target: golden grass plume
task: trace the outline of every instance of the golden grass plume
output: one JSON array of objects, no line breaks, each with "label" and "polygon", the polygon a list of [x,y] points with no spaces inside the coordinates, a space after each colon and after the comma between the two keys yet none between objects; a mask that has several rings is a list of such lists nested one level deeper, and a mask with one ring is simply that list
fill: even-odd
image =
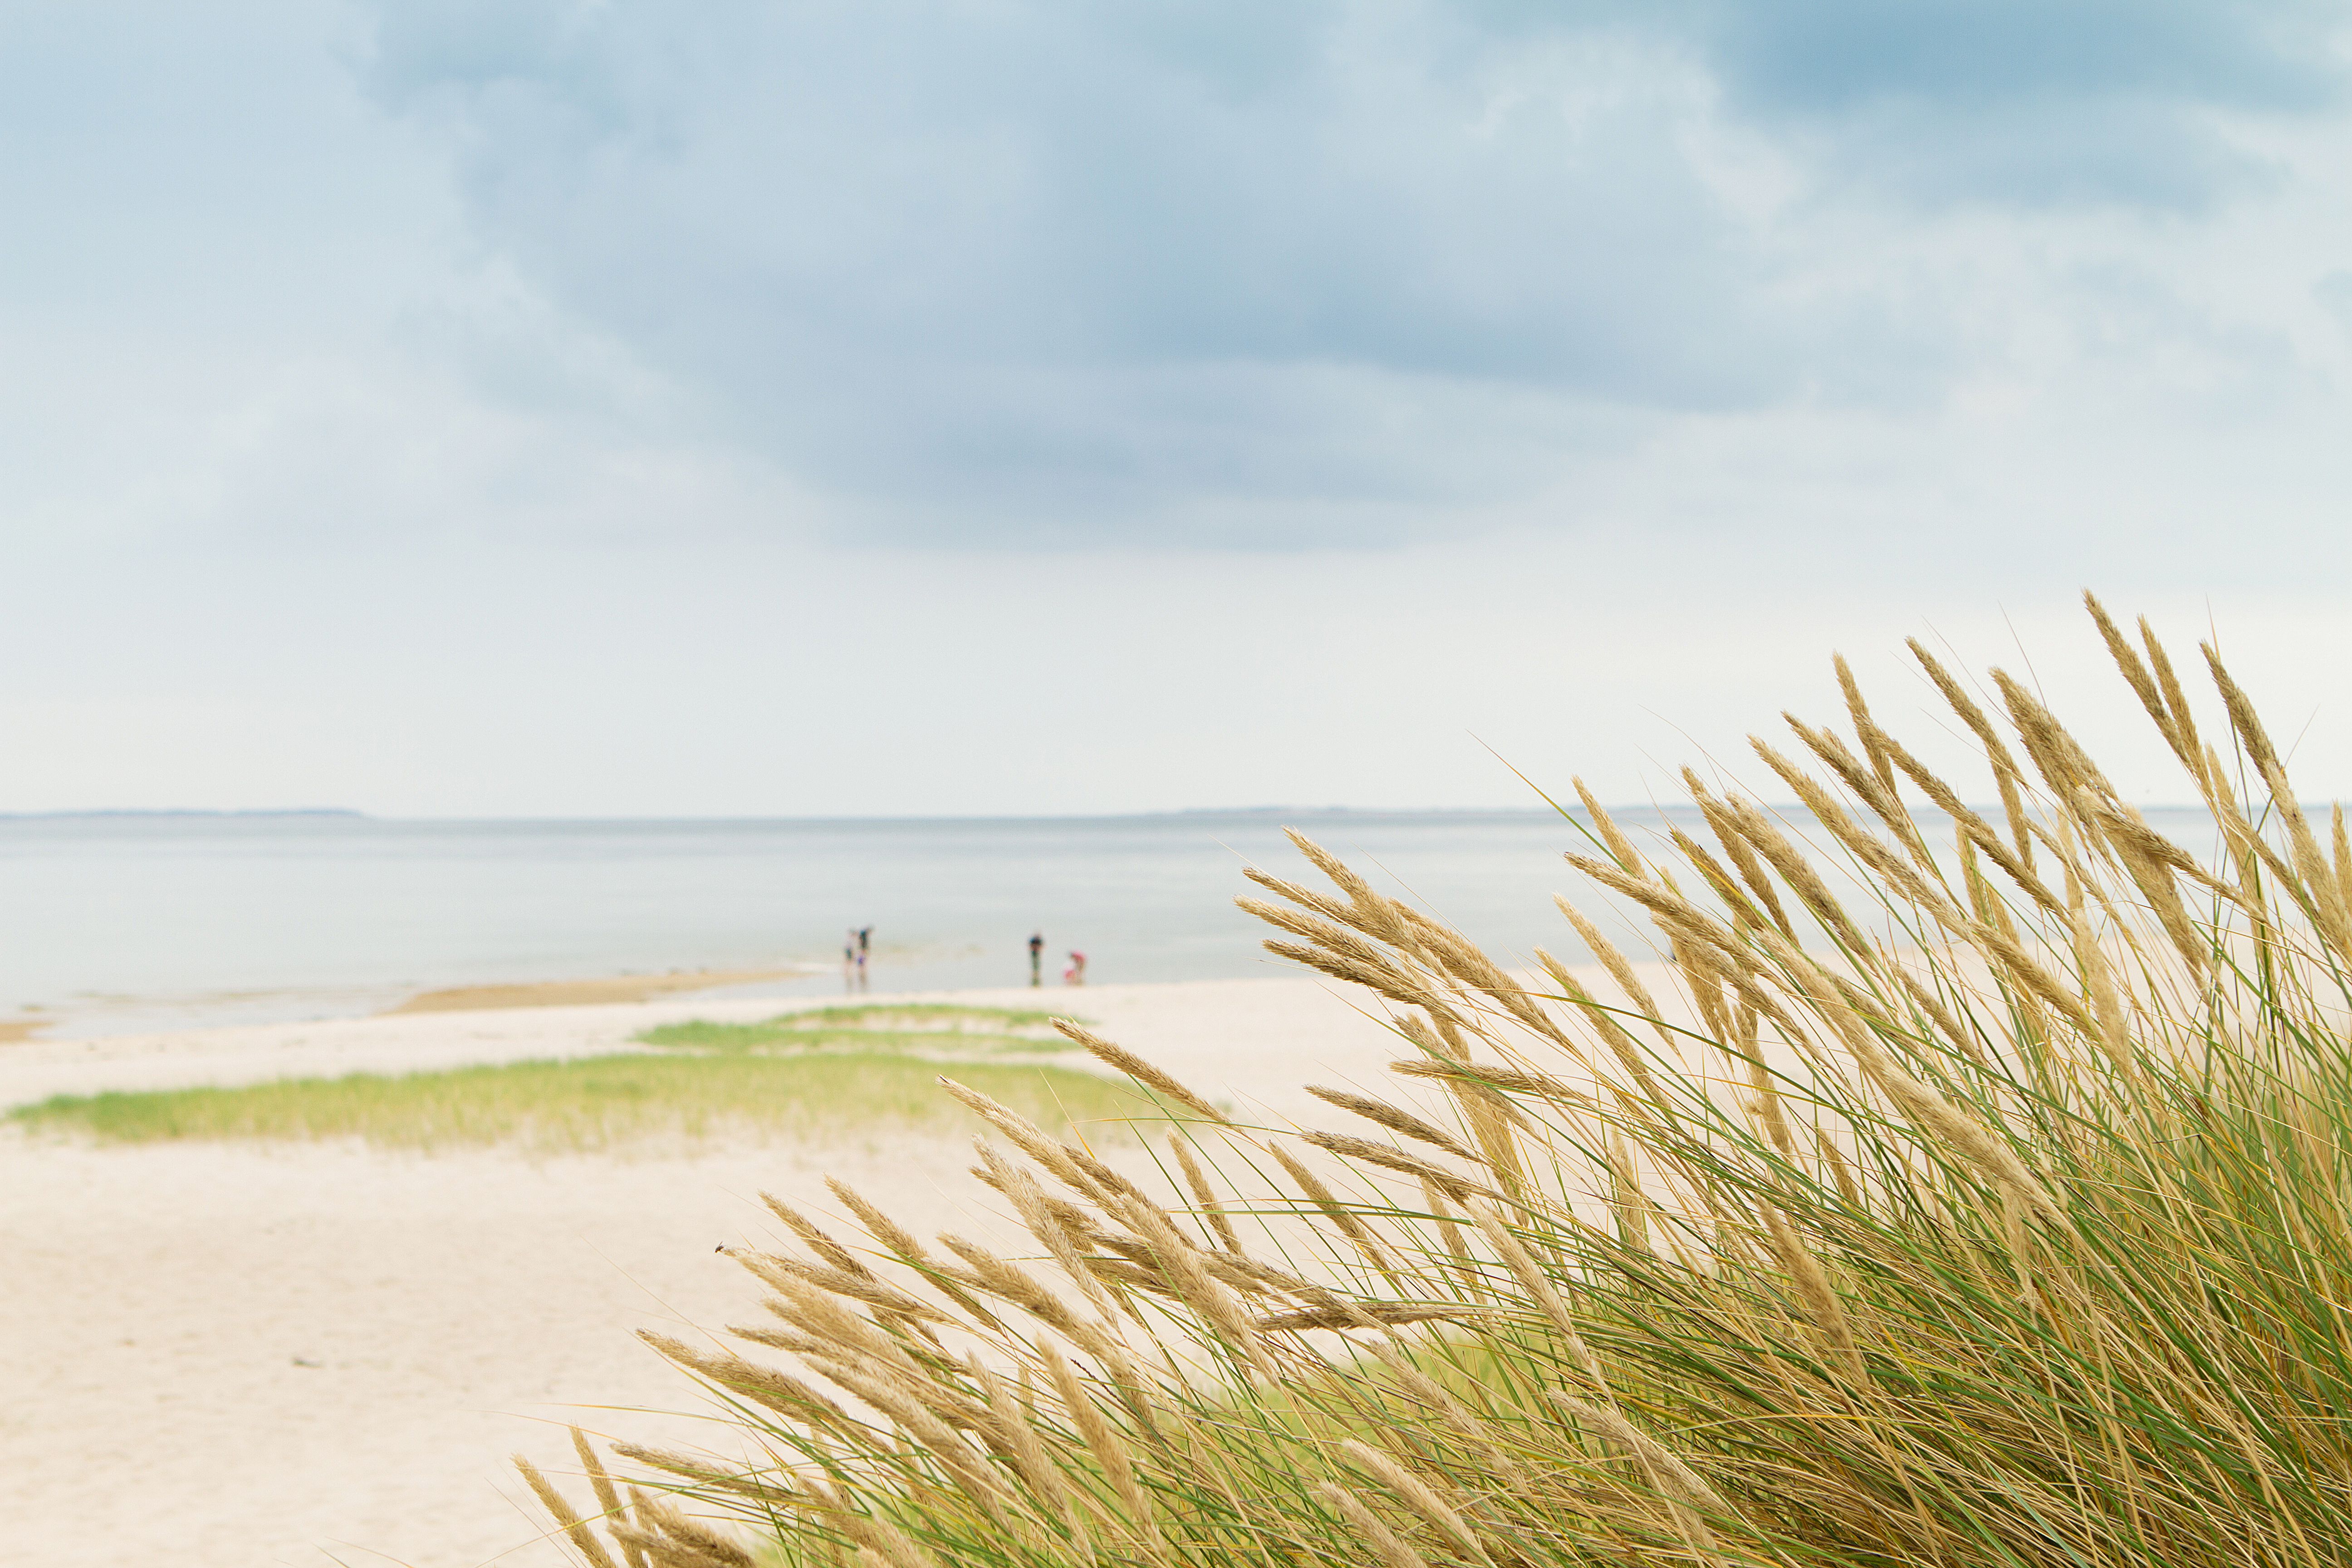
[{"label": "golden grass plume", "polygon": [[791,1376],[665,1342],[722,1404],[730,1458],[618,1450],[641,1468],[627,1496],[594,1470],[595,1508],[575,1508],[530,1470],[557,1530],[588,1562],[952,1564],[1927,1564],[2013,1568],[2352,1563],[2352,866],[2339,817],[2323,843],[2245,692],[2207,647],[2218,710],[2201,731],[2168,654],[2143,622],[2136,640],[2085,595],[2100,637],[2216,827],[2210,854],[2159,835],[2028,686],[1996,670],[1985,698],[1913,645],[1983,773],[1947,781],[1892,733],[1841,660],[1849,734],[1790,719],[1791,741],[1756,749],[1804,809],[1789,816],[1690,777],[1696,816],[1647,849],[1582,790],[1591,853],[1569,858],[1601,899],[1648,921],[1660,963],[1645,969],[1605,938],[1591,899],[1563,904],[1599,971],[1512,970],[1301,839],[1334,893],[1256,875],[1276,951],[1372,994],[1395,1022],[1401,1103],[1318,1089],[1348,1130],[1252,1130],[1109,1042],[1072,1030],[1097,1057],[1195,1111],[1160,1197],[974,1092],[961,1095],[1013,1145],[982,1163],[1037,1235],[1034,1259],[1006,1258],[952,1237],[935,1252],[869,1213],[871,1273],[746,1258],[788,1330],[754,1338],[796,1355]]}]

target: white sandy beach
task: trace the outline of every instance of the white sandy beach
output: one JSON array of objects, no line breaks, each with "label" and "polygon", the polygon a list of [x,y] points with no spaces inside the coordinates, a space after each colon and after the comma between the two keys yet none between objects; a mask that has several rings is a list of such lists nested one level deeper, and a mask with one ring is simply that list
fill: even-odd
[{"label": "white sandy beach", "polygon": [[[779,1228],[755,1202],[763,1187],[822,1213],[835,1210],[821,1178],[839,1173],[923,1232],[998,1229],[957,1140],[851,1131],[821,1146],[712,1149],[690,1157],[528,1159],[487,1152],[397,1154],[343,1145],[186,1144],[101,1149],[0,1133],[0,1505],[10,1523],[7,1560],[55,1568],[402,1563],[416,1568],[554,1564],[505,1456],[518,1447],[560,1462],[564,1422],[629,1436],[677,1435],[643,1410],[693,1409],[696,1391],[632,1337],[636,1327],[719,1326],[754,1316],[754,1284],[713,1250],[720,1243],[772,1242]],[[0,1047],[0,1106],[79,1092],[440,1067],[620,1050],[647,1025],[691,1017],[756,1019],[780,1010],[773,1000],[460,1012]],[[1203,1091],[1279,1120],[1309,1115],[1303,1082],[1380,1085],[1395,1043],[1335,988],[1310,978],[952,993],[971,1005],[1067,1007]]]}]

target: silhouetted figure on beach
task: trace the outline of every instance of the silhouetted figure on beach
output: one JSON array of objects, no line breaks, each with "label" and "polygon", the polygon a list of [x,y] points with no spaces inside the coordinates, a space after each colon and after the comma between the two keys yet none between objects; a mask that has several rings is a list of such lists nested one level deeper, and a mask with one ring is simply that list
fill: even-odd
[{"label": "silhouetted figure on beach", "polygon": [[1083,952],[1073,951],[1069,954],[1070,963],[1063,974],[1066,984],[1071,985],[1081,985],[1085,984],[1086,956]]},{"label": "silhouetted figure on beach", "polygon": [[1034,932],[1027,944],[1031,972],[1031,986],[1035,987],[1042,985],[1042,957],[1045,943],[1041,931]]}]

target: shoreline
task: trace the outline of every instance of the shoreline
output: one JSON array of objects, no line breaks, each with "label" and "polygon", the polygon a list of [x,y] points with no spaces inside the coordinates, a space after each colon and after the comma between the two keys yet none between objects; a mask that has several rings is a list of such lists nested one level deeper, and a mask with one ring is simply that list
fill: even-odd
[{"label": "shoreline", "polygon": [[0,1018],[0,1047],[109,1039],[138,1039],[230,1029],[320,1025],[414,1014],[630,1004],[670,995],[801,984],[829,974],[828,966],[810,961],[788,960],[756,967],[628,971],[565,978],[515,981],[474,981],[435,986],[353,983],[155,995],[92,995],[69,1003],[35,1005]]}]

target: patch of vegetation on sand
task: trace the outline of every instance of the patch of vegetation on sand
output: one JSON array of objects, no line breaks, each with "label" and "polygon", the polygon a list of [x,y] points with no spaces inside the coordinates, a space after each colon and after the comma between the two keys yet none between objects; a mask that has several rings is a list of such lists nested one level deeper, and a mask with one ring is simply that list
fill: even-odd
[{"label": "patch of vegetation on sand", "polygon": [[1069,1015],[1039,1010],[997,1008],[950,1004],[866,1003],[832,1005],[782,1015],[768,1022],[794,1029],[934,1030],[990,1033],[1030,1033],[1051,1036],[1054,1018]]},{"label": "patch of vegetation on sand", "polygon": [[633,1037],[641,1044],[702,1051],[782,1055],[828,1051],[908,1053],[937,1059],[976,1060],[1001,1054],[1061,1053],[1076,1048],[1050,1027],[1053,1015],[1043,1012],[934,1004],[838,1005],[790,1013],[751,1023],[721,1023],[698,1019],[649,1028]]},{"label": "patch of vegetation on sand", "polygon": [[[88,1136],[110,1144],[191,1141],[359,1139],[376,1146],[410,1150],[509,1144],[540,1154],[590,1152],[628,1145],[796,1139],[885,1130],[977,1131],[981,1124],[937,1086],[944,1060],[956,1079],[1051,1129],[1083,1126],[1089,1140],[1123,1140],[1128,1119],[1163,1120],[1166,1112],[1131,1087],[1069,1066],[987,1060],[998,1051],[1040,1049],[1045,1043],[1012,1034],[950,1032],[948,1015],[980,1017],[980,1009],[833,1009],[830,1023],[783,1029],[801,1049],[770,1049],[766,1025],[685,1024],[662,1032],[672,1050],[554,1061],[538,1060],[399,1075],[366,1073],[242,1086],[58,1097],[9,1112],[9,1121],[30,1131]],[[987,1014],[991,1025],[1020,1028],[1042,1015]],[[929,1021],[924,1028],[898,1028],[918,1010]]]}]

